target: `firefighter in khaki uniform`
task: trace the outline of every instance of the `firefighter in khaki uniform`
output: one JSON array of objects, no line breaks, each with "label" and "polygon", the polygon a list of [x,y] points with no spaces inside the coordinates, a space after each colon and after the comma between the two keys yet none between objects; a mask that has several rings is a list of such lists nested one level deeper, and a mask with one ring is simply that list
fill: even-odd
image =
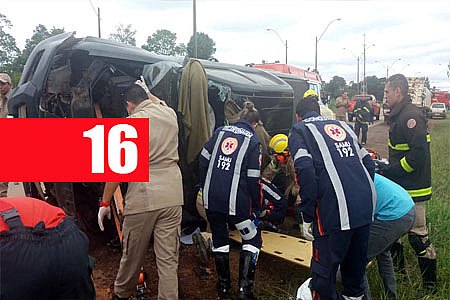
[{"label": "firefighter in khaki uniform", "polygon": [[[114,285],[114,294],[113,299],[127,299],[132,296],[150,239],[152,234],[154,235],[154,248],[159,278],[158,291],[158,299],[164,299],[169,300],[178,299],[178,279],[177,274],[179,241],[183,199],[181,171],[178,166],[178,127],[176,113],[162,101],[150,94],[147,88],[140,80],[126,92],[127,109],[130,114],[130,118],[150,118],[151,124],[149,143],[149,162],[151,173],[151,182],[135,182],[129,183],[125,199],[123,233],[123,250],[118,273]],[[109,202],[119,183],[106,183],[99,213],[99,227],[103,228],[102,219],[110,213]]]},{"label": "firefighter in khaki uniform", "polygon": [[[408,192],[415,202],[416,214],[415,222],[408,236],[410,244],[416,253],[423,281],[423,288],[432,291],[436,291],[436,252],[428,237],[428,230],[426,224],[425,208],[424,201],[431,200],[431,169],[430,146],[430,137],[427,126],[427,122],[423,114],[410,100],[408,94],[408,81],[402,74],[395,74],[388,79],[385,86],[385,97],[391,110],[388,146],[389,146],[389,164],[387,169],[383,170],[384,175],[401,186]],[[393,245],[394,259],[399,256],[400,266],[403,259],[403,248],[398,242]]]}]

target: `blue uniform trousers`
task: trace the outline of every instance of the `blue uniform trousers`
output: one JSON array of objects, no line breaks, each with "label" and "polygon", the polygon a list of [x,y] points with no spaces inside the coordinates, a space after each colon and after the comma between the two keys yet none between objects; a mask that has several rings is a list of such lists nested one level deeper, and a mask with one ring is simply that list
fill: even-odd
[{"label": "blue uniform trousers", "polygon": [[359,297],[363,295],[364,289],[364,274],[367,261],[367,253],[370,225],[366,225],[361,227],[335,233],[320,237],[315,237],[313,244],[313,256],[311,261],[312,279],[311,283],[312,287],[313,299],[325,300],[330,299],[334,300],[339,299],[336,289],[336,273],[339,266],[341,267],[343,290],[342,294],[351,297]]},{"label": "blue uniform trousers", "polygon": [[[230,227],[235,227],[233,226],[250,218],[236,217],[238,216],[231,216],[227,214],[209,211],[210,210],[206,210],[207,219],[210,224],[212,235],[212,239],[214,248],[218,248],[229,245],[229,235],[228,231]],[[248,244],[257,248],[260,249],[262,244],[261,234],[259,228],[257,233],[252,239],[248,240],[243,240],[242,246]]]}]

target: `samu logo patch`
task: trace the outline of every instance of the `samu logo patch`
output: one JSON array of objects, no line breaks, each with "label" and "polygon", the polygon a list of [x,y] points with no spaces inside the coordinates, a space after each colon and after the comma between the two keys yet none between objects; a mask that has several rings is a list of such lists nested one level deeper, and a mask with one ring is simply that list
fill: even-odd
[{"label": "samu logo patch", "polygon": [[221,149],[222,153],[226,155],[230,155],[235,152],[235,151],[238,147],[238,140],[235,138],[229,137],[224,139],[221,145]]},{"label": "samu logo patch", "polygon": [[341,127],[335,124],[328,124],[324,126],[324,130],[326,134],[332,138],[334,140],[339,142],[345,140],[346,138],[346,131]]}]

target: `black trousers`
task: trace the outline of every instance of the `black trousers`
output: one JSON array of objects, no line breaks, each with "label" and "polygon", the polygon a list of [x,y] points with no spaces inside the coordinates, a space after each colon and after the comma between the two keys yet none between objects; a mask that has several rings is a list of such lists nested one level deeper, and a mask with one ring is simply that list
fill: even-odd
[{"label": "black trousers", "polygon": [[0,234],[0,299],[11,300],[33,299],[40,300],[88,300],[95,299],[95,289],[91,278],[93,262],[88,255],[88,239],[84,233],[80,231],[70,218],[66,218],[55,228],[45,229],[42,221],[33,228],[23,227],[5,231]]},{"label": "black trousers", "polygon": [[358,138],[358,142],[359,140],[360,131],[362,131],[361,143],[365,143],[367,142],[368,124],[361,124],[360,122],[356,121],[355,124],[355,132]]},{"label": "black trousers", "polygon": [[[228,234],[229,227],[235,227],[233,226],[250,218],[243,218],[226,214],[206,210],[207,219],[210,224],[212,235],[212,239],[214,248],[218,248],[229,245],[229,232]],[[260,249],[262,244],[261,233],[258,228],[256,235],[252,239],[248,240],[243,240],[242,243],[243,246],[247,244],[255,247]]]}]

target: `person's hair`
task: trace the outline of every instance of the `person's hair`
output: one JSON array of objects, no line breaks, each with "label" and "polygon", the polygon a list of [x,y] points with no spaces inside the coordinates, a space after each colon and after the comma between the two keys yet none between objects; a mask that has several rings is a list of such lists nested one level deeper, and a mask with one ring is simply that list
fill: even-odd
[{"label": "person's hair", "polygon": [[249,101],[246,101],[244,104],[244,108],[242,112],[240,117],[248,121],[253,124],[254,123],[258,123],[260,120],[258,111],[255,107],[253,103]]},{"label": "person's hair", "polygon": [[401,93],[404,97],[408,96],[408,82],[406,78],[403,74],[396,74],[391,76],[387,79],[386,84],[390,83],[389,84],[391,88],[392,87],[395,91],[396,88],[400,88]]},{"label": "person's hair", "polygon": [[308,112],[312,111],[316,112],[320,114],[320,108],[317,97],[308,97],[306,98],[300,99],[297,105],[296,110],[297,115],[303,118],[304,115]]},{"label": "person's hair", "polygon": [[125,101],[129,101],[137,105],[138,104],[147,99],[148,99],[148,95],[147,94],[142,87],[134,83],[128,88],[128,89],[125,95]]}]

